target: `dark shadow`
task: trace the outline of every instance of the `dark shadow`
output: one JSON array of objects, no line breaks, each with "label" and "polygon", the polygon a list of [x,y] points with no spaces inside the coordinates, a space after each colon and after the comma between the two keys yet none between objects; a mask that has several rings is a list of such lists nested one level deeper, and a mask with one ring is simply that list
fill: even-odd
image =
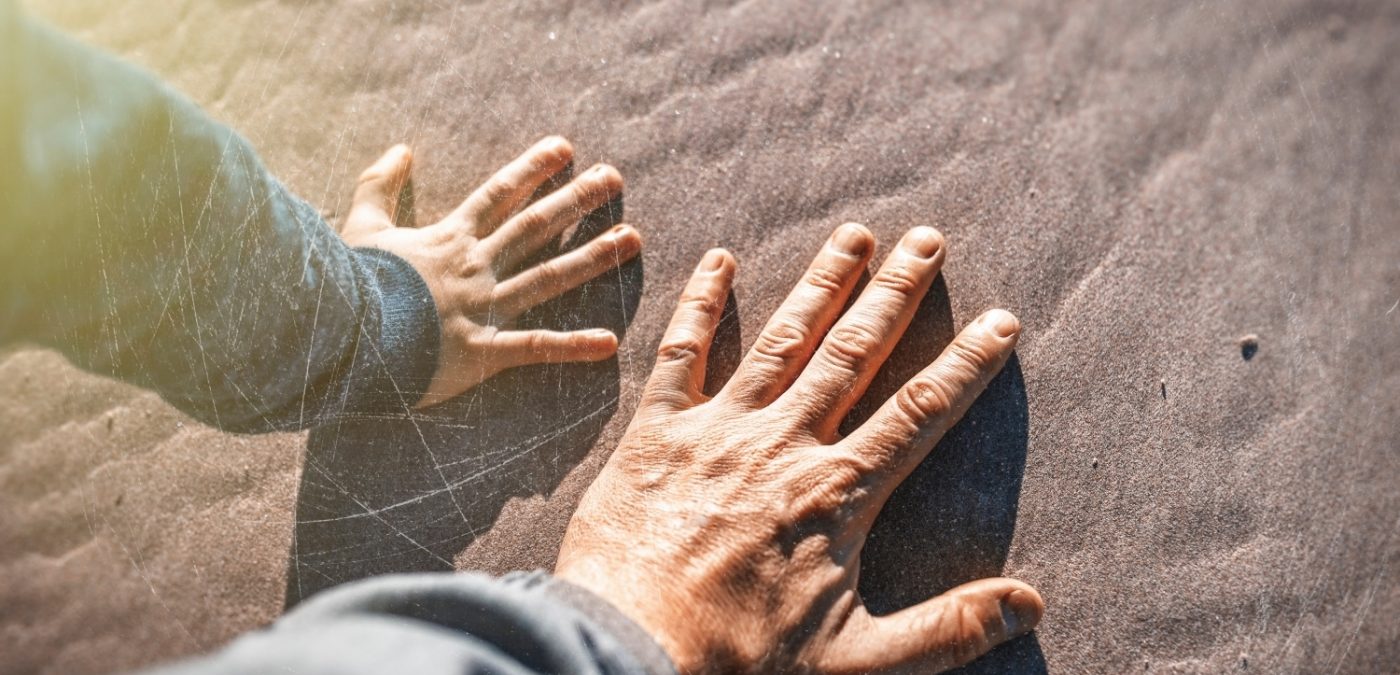
[{"label": "dark shadow", "polygon": [[1048,675],[1048,666],[1035,632],[999,646],[988,654],[963,667],[948,672],[949,675]]},{"label": "dark shadow", "polygon": [[[296,522],[288,570],[287,608],[325,588],[378,574],[452,569],[452,559],[493,524],[504,504],[513,497],[551,493],[569,470],[585,456],[617,408],[620,386],[616,359],[600,363],[533,366],[508,371],[486,381],[463,396],[426,411],[391,419],[345,419],[310,432],[296,507]],[[643,269],[639,258],[521,317],[517,327],[566,330],[604,326],[622,335],[634,316],[643,286]],[[577,247],[621,220],[621,198],[589,215],[557,250]]]},{"label": "dark shadow", "polygon": [[736,370],[743,356],[742,326],[739,317],[738,302],[732,288],[727,297],[725,307],[720,318],[707,360],[706,369],[706,379],[703,390],[706,395],[713,396],[726,384]]},{"label": "dark shadow", "polygon": [[[1018,358],[1015,354],[968,412],[894,494],[876,521],[861,557],[860,593],[872,612],[882,616],[921,602],[963,583],[1002,574],[1014,531],[1028,442],[1028,412],[1026,392]],[[955,335],[947,289],[940,275],[922,303],[909,329],[866,395],[841,427],[846,434],[863,422],[905,382],[933,360]],[[1033,635],[1004,645],[960,672],[991,673],[1043,673],[1047,669],[1038,643]]]}]

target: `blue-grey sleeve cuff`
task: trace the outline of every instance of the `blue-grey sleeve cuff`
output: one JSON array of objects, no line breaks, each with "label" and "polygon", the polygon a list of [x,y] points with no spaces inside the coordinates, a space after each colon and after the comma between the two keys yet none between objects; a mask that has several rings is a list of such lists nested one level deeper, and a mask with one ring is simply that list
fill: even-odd
[{"label": "blue-grey sleeve cuff", "polygon": [[341,586],[308,599],[266,630],[246,635],[218,653],[161,670],[162,675],[297,671],[308,675],[411,672],[433,675],[453,673],[488,673],[584,675],[676,675],[676,669],[654,639],[600,597],[537,571],[496,578],[476,573],[436,573],[381,576]]},{"label": "blue-grey sleeve cuff", "polygon": [[387,251],[370,248],[354,249],[356,264],[364,268],[364,291],[369,309],[364,317],[351,364],[344,404],[339,413],[353,415],[407,412],[420,400],[426,391],[436,370],[441,350],[441,332],[436,307],[427,285],[415,269],[405,260]]},{"label": "blue-grey sleeve cuff", "polygon": [[663,675],[674,675],[678,672],[670,658],[650,634],[607,601],[583,588],[541,572],[511,574],[505,578],[505,582],[538,585],[547,596],[571,607],[594,625],[613,638],[616,644],[648,674]]}]

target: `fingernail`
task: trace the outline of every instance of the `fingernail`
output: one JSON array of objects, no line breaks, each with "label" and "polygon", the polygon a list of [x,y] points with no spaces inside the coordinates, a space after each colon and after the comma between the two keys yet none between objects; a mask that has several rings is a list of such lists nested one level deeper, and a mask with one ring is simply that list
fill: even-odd
[{"label": "fingernail", "polygon": [[712,249],[702,258],[701,267],[701,271],[712,272],[718,271],[723,267],[725,256],[723,249]]},{"label": "fingernail", "polygon": [[941,238],[935,229],[921,226],[913,229],[905,236],[904,245],[910,251],[923,258],[929,258],[936,254],[941,246]]},{"label": "fingernail", "polygon": [[837,230],[832,239],[832,243],[836,250],[849,255],[858,256],[863,256],[869,248],[871,239],[861,226],[853,224],[846,224]]},{"label": "fingernail", "polygon": [[595,339],[604,340],[609,340],[614,338],[615,336],[612,331],[605,329],[593,329],[588,332],[588,336]]},{"label": "fingernail", "polygon": [[625,225],[618,225],[610,230],[607,235],[608,239],[612,241],[619,241],[628,236],[631,232],[631,228]]},{"label": "fingernail", "polygon": [[1038,603],[1031,598],[1025,597],[1022,591],[1013,591],[1002,599],[1000,603],[1000,608],[1007,638],[1017,637],[1031,631],[1038,623],[1041,615],[1037,609]]},{"label": "fingernail", "polygon": [[999,336],[1003,338],[1010,337],[1020,331],[1020,321],[1009,312],[999,309],[994,309],[985,314],[982,319],[983,325],[989,328]]}]

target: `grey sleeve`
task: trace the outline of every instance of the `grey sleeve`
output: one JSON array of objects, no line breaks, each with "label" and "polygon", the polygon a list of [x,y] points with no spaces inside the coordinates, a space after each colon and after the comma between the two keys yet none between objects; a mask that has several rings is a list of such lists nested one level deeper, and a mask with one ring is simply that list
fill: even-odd
[{"label": "grey sleeve", "polygon": [[308,427],[335,417],[403,412],[418,401],[436,367],[440,337],[435,308],[425,283],[405,261],[384,251],[349,249],[318,213],[269,174],[248,142],[145,72],[70,39],[19,12],[12,0],[0,0],[0,309],[0,343],[27,342],[58,349],[79,366],[154,390],[183,411],[224,430],[251,432]]},{"label": "grey sleeve", "polygon": [[290,672],[304,675],[414,673],[425,675],[523,675],[547,673],[590,675],[642,674],[671,675],[677,672],[667,656],[647,633],[597,596],[539,572],[513,574],[498,580],[479,574],[425,574],[384,576],[343,586],[310,599],[265,630],[242,637],[220,653],[160,669],[152,675],[207,675],[241,673]]}]

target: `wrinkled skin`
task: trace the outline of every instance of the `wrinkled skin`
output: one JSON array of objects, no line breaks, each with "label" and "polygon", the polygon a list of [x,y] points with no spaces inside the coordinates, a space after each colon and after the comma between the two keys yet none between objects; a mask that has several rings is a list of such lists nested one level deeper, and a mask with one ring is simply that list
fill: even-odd
[{"label": "wrinkled skin", "polygon": [[582,173],[566,185],[530,203],[533,194],[573,161],[573,148],[564,138],[550,137],[540,141],[493,176],[445,219],[424,227],[396,227],[400,197],[410,177],[412,156],[407,146],[395,146],[360,176],[350,211],[340,233],[349,246],[382,248],[407,260],[426,282],[437,308],[441,331],[441,354],[433,379],[417,407],[426,407],[459,395],[500,371],[519,366],[541,363],[604,360],[615,354],[619,340],[612,332],[603,329],[562,332],[544,330],[510,331],[513,321],[527,310],[572,289],[636,256],[642,247],[639,232],[628,225],[618,225],[582,246],[522,271],[521,264],[589,212],[604,205],[622,192],[623,180],[615,168],[600,164]]},{"label": "wrinkled skin", "polygon": [[860,225],[844,225],[834,233],[724,388],[710,400],[702,392],[708,351],[737,265],[726,250],[709,251],[689,281],[665,336],[635,419],[570,522],[555,573],[609,600],[652,634],[684,673],[755,672],[934,672],[966,663],[1000,643],[1033,629],[1043,614],[1043,601],[1032,587],[1010,579],[978,580],[890,616],[875,617],[866,611],[857,592],[860,553],[870,527],[891,493],[971,404],[1011,354],[1021,327],[1015,316],[993,309],[966,327],[936,360],[910,381],[859,429],[842,439],[836,427],[865,390],[903,332],[945,259],[944,238],[932,228],[914,228],[903,238],[845,316],[838,315],[874,252],[874,237]]}]

